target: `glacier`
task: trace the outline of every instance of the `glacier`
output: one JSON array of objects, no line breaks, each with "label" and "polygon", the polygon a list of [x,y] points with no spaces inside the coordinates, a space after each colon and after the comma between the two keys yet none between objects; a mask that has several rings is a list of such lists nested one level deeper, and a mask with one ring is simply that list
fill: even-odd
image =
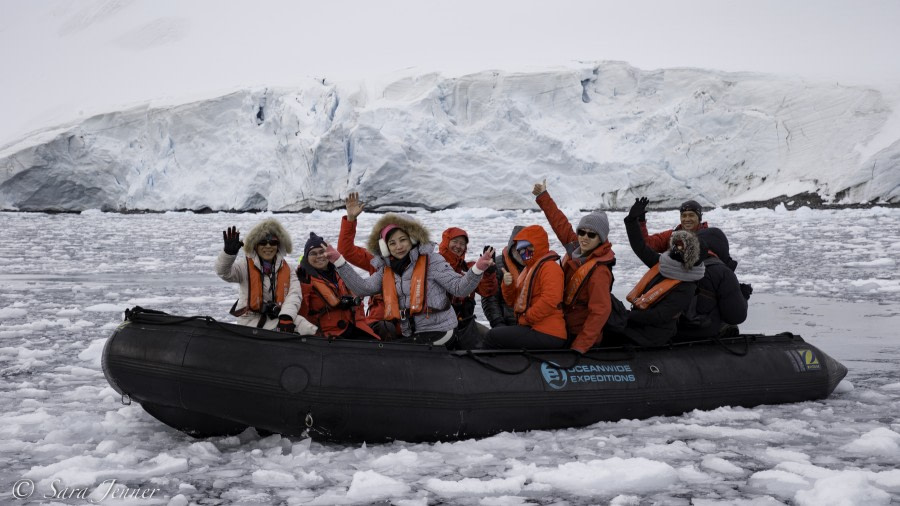
[{"label": "glacier", "polygon": [[643,70],[624,62],[606,61],[529,71],[488,70],[456,77],[433,73],[410,73],[377,80],[336,82],[314,77],[298,86],[241,88],[222,95],[183,103],[145,104],[38,131],[0,148],[0,209],[15,211],[266,211],[281,212],[338,209],[349,191],[360,191],[370,211],[412,208],[435,210],[469,207],[533,209],[532,183],[545,180],[560,206],[583,209],[624,209],[638,196],[648,196],[656,208],[672,207],[691,197],[709,207],[755,205],[794,198],[825,204],[900,204],[900,101],[882,90],[756,73],[683,68]]}]

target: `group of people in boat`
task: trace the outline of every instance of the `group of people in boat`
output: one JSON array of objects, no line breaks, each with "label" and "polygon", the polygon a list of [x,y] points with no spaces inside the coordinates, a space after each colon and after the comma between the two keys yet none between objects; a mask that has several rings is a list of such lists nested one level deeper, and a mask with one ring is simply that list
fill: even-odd
[{"label": "group of people in boat", "polygon": [[[487,246],[475,261],[467,261],[469,237],[463,228],[449,227],[436,245],[424,224],[406,214],[388,213],[376,221],[364,248],[356,245],[356,224],[365,206],[356,193],[349,194],[336,248],[315,232],[310,232],[299,264],[294,270],[285,256],[294,252],[290,235],[277,219],[269,218],[257,224],[243,239],[235,226],[223,231],[224,248],[216,260],[215,271],[224,281],[239,283],[239,298],[231,309],[239,324],[329,338],[370,339],[428,344],[467,349],[572,349],[582,353],[600,344],[664,345],[672,340],[716,337],[728,333],[745,320],[752,286],[738,282],[725,233],[702,222],[703,208],[692,199],[681,204],[679,226],[650,236],[646,224],[647,198],[637,198],[624,220],[630,246],[648,269],[626,298],[630,310],[612,294],[616,258],[609,240],[609,221],[605,211],[588,212],[574,227],[549,195],[546,182],[534,184],[536,201],[565,250],[562,256],[551,249],[547,231],[539,225],[516,226],[501,252]],[[475,321],[476,293],[490,328]],[[362,277],[355,267],[369,274]]]}]

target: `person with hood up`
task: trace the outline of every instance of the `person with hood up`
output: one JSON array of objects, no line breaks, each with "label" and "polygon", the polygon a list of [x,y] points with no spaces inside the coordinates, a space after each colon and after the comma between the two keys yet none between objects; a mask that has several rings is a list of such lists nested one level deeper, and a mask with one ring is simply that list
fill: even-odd
[{"label": "person with hood up", "polygon": [[324,239],[311,231],[310,236],[305,245],[303,257],[297,270],[297,276],[301,284],[302,302],[299,314],[319,327],[321,333],[327,337],[337,337],[355,339],[381,339],[366,323],[360,298],[355,296],[347,287],[326,255],[326,245]]},{"label": "person with hood up", "polygon": [[[215,268],[217,275],[225,281],[239,284],[239,297],[229,312],[238,318],[237,323],[241,325],[253,326],[270,330],[275,329],[286,332],[297,332],[303,335],[314,335],[317,327],[298,315],[301,302],[301,290],[296,274],[285,259],[285,255],[292,252],[291,237],[277,220],[271,218],[258,223],[246,237],[246,243],[241,241],[239,231],[233,226],[223,231],[224,249],[217,258]],[[237,261],[237,255],[242,246],[245,254],[243,261]]]},{"label": "person with hood up", "polygon": [[435,244],[431,242],[428,230],[419,222],[406,215],[388,213],[377,221],[369,237],[368,248],[373,255],[372,264],[376,271],[366,279],[360,277],[337,250],[330,246],[326,248],[329,260],[337,267],[338,272],[352,292],[362,296],[382,292],[385,308],[383,319],[387,321],[399,321],[404,341],[437,345],[445,345],[449,343],[457,326],[457,317],[450,304],[451,296],[463,297],[475,290],[485,270],[492,265],[493,250],[487,251],[465,275],[457,274],[436,250]]},{"label": "person with hood up", "polygon": [[734,273],[737,263],[730,257],[728,239],[719,228],[710,227],[699,231],[697,235],[701,245],[701,258],[705,267],[704,277],[699,280],[694,302],[685,315],[679,320],[678,329],[679,338],[691,339],[712,337],[722,335],[725,330],[744,322],[747,316],[748,305],[747,301],[752,290],[750,285],[741,285]]},{"label": "person with hood up", "polygon": [[[451,227],[444,230],[438,250],[455,272],[463,274],[473,266],[476,262],[465,260],[469,238],[466,231],[457,227]],[[465,297],[455,297],[451,298],[451,304],[456,312],[458,320],[462,322],[474,319],[475,311],[475,293],[483,298],[497,291],[498,287],[495,276],[485,275],[474,292]],[[494,275],[496,270],[493,265],[486,273]]]},{"label": "person with hood up", "polygon": [[559,240],[567,251],[562,261],[565,283],[563,310],[571,348],[583,353],[602,341],[603,329],[612,310],[611,291],[614,279],[612,269],[616,262],[612,246],[608,240],[609,228],[608,217],[604,211],[596,211],[583,216],[579,221],[577,229],[573,229],[572,225],[550,196],[545,181],[534,185],[533,194]]},{"label": "person with hood up", "polygon": [[633,213],[639,224],[643,238],[653,251],[660,253],[668,250],[672,233],[677,230],[684,230],[695,233],[708,227],[707,223],[702,221],[703,210],[701,205],[692,199],[682,203],[679,208],[680,216],[680,224],[673,229],[663,231],[653,235],[649,235],[646,225],[646,209],[649,203],[649,199],[643,197],[635,200],[635,205],[632,206],[630,213]]},{"label": "person with hood up", "polygon": [[628,314],[627,325],[624,333],[632,341],[645,346],[665,345],[676,335],[678,318],[688,310],[695,292],[697,283],[704,276],[705,267],[700,259],[701,247],[696,234],[683,230],[674,231],[670,239],[670,249],[665,253],[661,254],[651,249],[644,241],[637,218],[637,214],[631,213],[624,220],[631,247],[646,266],[650,268],[626,297],[627,301],[632,303],[632,309]]},{"label": "person with hood up", "polygon": [[525,266],[515,247],[515,236],[525,227],[517,225],[513,229],[507,244],[500,253],[495,256],[495,274],[490,274],[495,280],[493,293],[481,297],[481,305],[485,316],[489,321],[491,328],[506,326],[512,326],[517,324],[517,317],[513,308],[504,301],[502,292],[499,287],[503,284],[504,271],[511,273],[512,279],[516,279]]},{"label": "person with hood up", "polygon": [[561,307],[564,289],[563,270],[557,262],[559,255],[549,249],[549,240],[546,232],[539,224],[524,227],[514,238],[516,247],[525,267],[515,279],[510,271],[503,270],[503,282],[501,288],[505,302],[514,308],[517,318],[517,325],[494,327],[487,334],[483,347],[487,349],[563,349],[567,343],[566,326]]}]

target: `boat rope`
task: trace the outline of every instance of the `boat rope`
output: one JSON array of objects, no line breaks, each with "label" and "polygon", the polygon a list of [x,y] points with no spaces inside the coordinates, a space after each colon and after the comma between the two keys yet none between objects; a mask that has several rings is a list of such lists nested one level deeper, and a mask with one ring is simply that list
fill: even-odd
[{"label": "boat rope", "polygon": [[[267,332],[263,334],[258,334],[255,328],[249,335],[246,330],[251,327],[238,327],[236,330],[233,325],[220,322],[210,316],[198,316],[176,317],[164,312],[160,311],[145,309],[137,306],[130,310],[126,308],[125,313],[125,319],[134,322],[150,323],[156,325],[176,325],[191,321],[203,321],[210,325],[214,325],[220,329],[231,334],[244,338],[268,341],[286,341],[300,339],[306,337],[295,333],[273,332]],[[151,315],[169,316],[173,319],[165,322],[150,318],[142,318],[144,314]]]},{"label": "boat rope", "polygon": [[503,374],[514,375],[522,374],[530,368],[531,364],[531,360],[528,356],[523,354],[527,359],[524,367],[516,370],[509,370],[503,369],[483,359],[471,350],[467,350],[462,356],[466,356],[473,359],[476,362],[486,368]]},{"label": "boat rope", "polygon": [[727,345],[717,336],[713,336],[712,339],[714,341],[725,350],[729,353],[740,357],[746,356],[749,352],[749,336],[745,335],[741,337],[743,338],[744,348],[742,351],[738,350],[734,350]]},{"label": "boat rope", "polygon": [[[548,366],[558,370],[566,370],[580,364],[582,359],[600,362],[608,362],[630,360],[635,357],[634,349],[630,347],[623,349],[625,356],[605,352],[597,356],[582,354],[574,350],[553,350],[554,354],[561,355],[573,355],[574,359],[570,365],[560,365],[552,361],[536,355],[526,349],[511,351],[503,351],[499,350],[495,352],[486,350],[462,350],[453,354],[457,356],[468,357],[488,369],[508,375],[517,375],[526,372],[533,363],[547,364]],[[520,355],[527,359],[525,366],[519,369],[504,369],[484,359],[481,355],[495,356],[500,355]]]}]

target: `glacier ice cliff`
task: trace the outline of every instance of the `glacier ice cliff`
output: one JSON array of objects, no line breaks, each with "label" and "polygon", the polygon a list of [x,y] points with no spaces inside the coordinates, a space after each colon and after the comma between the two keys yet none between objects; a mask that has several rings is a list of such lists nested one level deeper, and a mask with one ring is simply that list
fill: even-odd
[{"label": "glacier ice cliff", "polygon": [[136,210],[255,210],[288,211],[336,208],[349,191],[360,191],[372,210],[400,207],[447,208],[457,207],[534,208],[531,183],[545,179],[559,204],[583,209],[628,207],[636,195],[649,196],[656,206],[672,206],[689,197],[712,206],[764,201],[784,195],[811,194],[828,203],[900,203],[900,131],[896,105],[877,90],[752,73],[733,73],[696,69],[640,70],[622,62],[600,62],[534,72],[487,71],[455,78],[434,74],[401,76],[389,83],[310,81],[292,88],[252,88],[201,101],[167,106],[145,105],[38,132],[0,149],[0,209],[25,211]]}]

